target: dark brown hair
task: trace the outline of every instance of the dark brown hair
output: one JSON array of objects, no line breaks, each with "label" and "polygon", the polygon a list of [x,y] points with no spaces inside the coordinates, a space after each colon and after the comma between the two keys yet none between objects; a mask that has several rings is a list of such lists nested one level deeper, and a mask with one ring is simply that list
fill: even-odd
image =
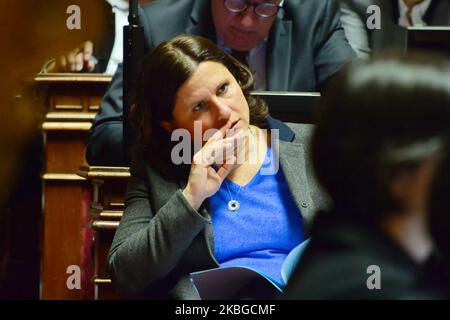
[{"label": "dark brown hair", "polygon": [[325,188],[333,200],[337,211],[351,215],[351,219],[359,218],[381,221],[383,215],[387,215],[400,209],[398,201],[392,196],[389,187],[391,181],[399,174],[413,170],[436,149],[436,141],[446,142],[450,126],[450,62],[443,57],[432,55],[388,53],[368,61],[357,61],[351,64],[340,74],[333,79],[323,97],[317,115],[317,125],[312,140],[312,157],[318,180]]},{"label": "dark brown hair", "polygon": [[[236,79],[241,88],[249,106],[250,118],[250,123],[263,128],[268,115],[268,108],[264,101],[250,95],[253,85],[253,77],[251,71],[237,60],[219,48],[216,44],[202,37],[182,35],[162,43],[146,56],[142,64],[138,81],[134,106],[132,110],[132,120],[138,135],[138,141],[136,146],[140,151],[154,159],[163,157],[166,162],[171,147],[170,134],[159,125],[162,120],[171,120],[176,95],[178,90],[182,85],[193,73],[201,62],[208,61],[218,62],[225,66]],[[159,152],[153,152],[157,146]]]},{"label": "dark brown hair", "polygon": [[450,263],[450,202],[448,198],[450,193],[450,152],[448,152],[449,146],[447,144],[447,153],[439,169],[435,175],[435,179],[434,179],[430,194],[430,201],[429,208],[430,212],[429,223],[432,235],[437,248],[445,257],[447,262]]}]

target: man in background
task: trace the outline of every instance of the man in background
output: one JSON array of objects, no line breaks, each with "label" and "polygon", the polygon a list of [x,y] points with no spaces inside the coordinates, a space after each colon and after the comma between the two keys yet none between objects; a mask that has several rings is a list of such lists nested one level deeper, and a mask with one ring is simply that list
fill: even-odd
[{"label": "man in background", "polygon": [[[257,0],[253,1],[237,0],[156,0],[140,9],[140,21],[144,28],[146,50],[149,51],[163,41],[180,34],[192,34],[202,36],[215,42],[222,48],[249,66],[255,74],[255,90],[296,91],[319,91],[333,75],[338,72],[343,64],[354,58],[354,53],[349,44],[340,23],[339,5],[333,0]],[[95,119],[92,129],[86,157],[90,165],[124,165],[122,126],[122,68],[120,64],[110,86],[103,99],[100,110]]]}]

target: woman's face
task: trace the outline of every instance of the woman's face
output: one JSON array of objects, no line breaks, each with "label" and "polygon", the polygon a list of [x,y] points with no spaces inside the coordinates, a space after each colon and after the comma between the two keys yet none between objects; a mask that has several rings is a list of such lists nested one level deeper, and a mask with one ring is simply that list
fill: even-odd
[{"label": "woman's face", "polygon": [[162,121],[161,126],[166,130],[170,132],[176,129],[181,128],[187,129],[190,133],[192,138],[194,138],[194,121],[200,121],[203,134],[207,130],[213,128],[218,129],[224,126],[229,120],[236,124],[235,128],[247,128],[249,124],[249,108],[244,95],[239,85],[234,77],[225,66],[219,63],[210,61],[206,61],[199,64],[198,68],[194,72],[184,83],[177,92],[175,99],[175,104],[172,112],[173,118],[171,121]]}]

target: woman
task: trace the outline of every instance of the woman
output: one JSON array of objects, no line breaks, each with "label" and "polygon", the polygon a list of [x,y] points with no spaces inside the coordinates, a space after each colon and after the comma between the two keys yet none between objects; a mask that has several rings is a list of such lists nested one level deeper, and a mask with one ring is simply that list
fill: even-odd
[{"label": "woman", "polygon": [[295,271],[288,287],[288,298],[301,299],[396,299],[417,296],[419,281],[436,246],[436,242],[428,228],[430,187],[442,158],[446,154],[450,129],[450,62],[440,56],[389,54],[367,61],[360,61],[352,64],[335,79],[322,101],[316,129],[312,139],[312,156],[318,179],[333,200],[332,211],[317,213],[312,228],[310,242],[302,257],[302,262]]},{"label": "woman", "polygon": [[[306,125],[287,125],[268,116],[267,106],[260,100],[250,96],[253,80],[251,71],[208,40],[198,37],[180,36],[159,45],[143,62],[137,93],[134,115],[140,143],[131,168],[124,215],[116,234],[109,254],[109,264],[116,286],[123,295],[160,298],[195,299],[199,297],[189,278],[189,273],[224,266],[244,266],[253,268],[281,282],[281,265],[287,254],[305,238],[304,223],[307,227],[315,205],[321,201],[306,161],[307,144],[310,127]],[[276,171],[278,148],[271,145],[273,134],[279,135],[280,170]],[[186,134],[192,137],[187,146],[171,142]],[[201,134],[216,129],[215,134],[204,139]],[[270,134],[265,135],[264,128],[271,129]]]}]

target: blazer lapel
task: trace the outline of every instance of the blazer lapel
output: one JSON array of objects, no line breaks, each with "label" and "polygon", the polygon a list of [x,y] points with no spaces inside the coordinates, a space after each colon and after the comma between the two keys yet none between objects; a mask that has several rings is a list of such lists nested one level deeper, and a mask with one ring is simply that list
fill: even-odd
[{"label": "blazer lapel", "polygon": [[289,74],[291,58],[291,36],[292,22],[279,19],[277,19],[269,36],[267,51],[267,68],[266,73],[268,78],[267,82],[268,86],[267,90],[276,91],[285,91],[289,90]]},{"label": "blazer lapel", "polygon": [[309,225],[314,214],[314,209],[313,202],[309,194],[308,185],[308,181],[306,172],[305,153],[304,148],[302,144],[287,141],[279,139],[279,144],[280,165],[283,172],[292,196],[305,221],[305,225]]},{"label": "blazer lapel", "polygon": [[[215,28],[212,21],[211,16],[210,0],[195,0],[191,13],[190,20],[190,25],[186,28],[185,33],[188,34],[195,35],[210,39],[211,41],[216,42],[216,37]],[[204,18],[208,16],[210,18]]]}]

